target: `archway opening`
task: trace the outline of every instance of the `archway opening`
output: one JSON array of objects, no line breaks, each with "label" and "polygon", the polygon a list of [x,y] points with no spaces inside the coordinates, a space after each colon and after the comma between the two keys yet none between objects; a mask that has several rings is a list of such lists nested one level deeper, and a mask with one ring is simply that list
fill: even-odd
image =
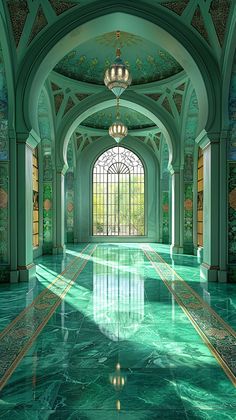
[{"label": "archway opening", "polygon": [[115,146],[102,154],[96,161],[93,168],[93,203],[92,208],[93,216],[93,236],[141,236],[145,235],[145,173],[143,165],[141,161],[135,153],[123,147]]}]

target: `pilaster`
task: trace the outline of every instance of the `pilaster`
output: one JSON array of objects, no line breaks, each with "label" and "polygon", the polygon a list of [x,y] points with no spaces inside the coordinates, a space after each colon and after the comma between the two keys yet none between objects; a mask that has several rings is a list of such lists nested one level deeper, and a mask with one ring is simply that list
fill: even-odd
[{"label": "pilaster", "polygon": [[66,165],[62,166],[58,166],[54,175],[54,179],[55,187],[54,185],[55,196],[54,194],[55,202],[55,221],[53,253],[54,254],[61,254],[65,252],[65,212],[64,196],[65,194],[64,190],[65,186],[65,181],[64,176],[67,169]]},{"label": "pilaster", "polygon": [[32,188],[32,150],[39,144],[40,139],[34,131],[30,131],[32,132],[16,133],[17,149],[17,229],[17,269],[19,273],[19,281],[28,281],[31,276],[35,274],[35,266],[33,262],[32,230],[33,224],[33,211]]},{"label": "pilaster", "polygon": [[203,150],[204,174],[204,187],[203,210],[203,261],[201,265],[201,276],[204,280],[225,282],[227,275],[227,231],[226,227],[227,221],[226,202],[226,145],[227,133],[223,132],[219,133],[208,133],[204,132],[202,136],[197,139],[198,143]]},{"label": "pilaster", "polygon": [[172,197],[172,235],[171,252],[179,254],[183,253],[183,236],[184,214],[184,202],[183,179],[183,168],[176,168],[172,166],[170,169],[171,175]]}]

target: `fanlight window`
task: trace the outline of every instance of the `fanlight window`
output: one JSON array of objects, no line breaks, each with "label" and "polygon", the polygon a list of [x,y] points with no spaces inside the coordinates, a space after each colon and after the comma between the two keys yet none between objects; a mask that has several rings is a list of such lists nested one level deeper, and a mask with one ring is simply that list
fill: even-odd
[{"label": "fanlight window", "polygon": [[144,211],[144,168],[139,158],[132,151],[118,146],[108,150],[99,157],[95,163],[93,170],[93,236],[141,236],[145,234]]}]

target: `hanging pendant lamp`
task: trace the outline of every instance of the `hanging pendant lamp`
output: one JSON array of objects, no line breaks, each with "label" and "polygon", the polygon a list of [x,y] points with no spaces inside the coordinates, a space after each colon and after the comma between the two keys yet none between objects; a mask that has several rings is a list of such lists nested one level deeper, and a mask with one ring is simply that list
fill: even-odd
[{"label": "hanging pendant lamp", "polygon": [[118,143],[125,137],[126,137],[128,133],[128,129],[120,120],[119,102],[119,98],[117,98],[116,120],[110,127],[109,130],[109,135]]},{"label": "hanging pendant lamp", "polygon": [[[121,52],[120,48],[117,48],[116,54],[116,58],[114,62],[111,66],[111,67],[106,70],[104,80],[105,85],[114,93],[116,97],[120,97],[121,95],[124,91],[131,83],[132,79],[128,69],[127,68],[121,58]],[[120,36],[120,31],[116,31],[116,39],[119,40]]]}]

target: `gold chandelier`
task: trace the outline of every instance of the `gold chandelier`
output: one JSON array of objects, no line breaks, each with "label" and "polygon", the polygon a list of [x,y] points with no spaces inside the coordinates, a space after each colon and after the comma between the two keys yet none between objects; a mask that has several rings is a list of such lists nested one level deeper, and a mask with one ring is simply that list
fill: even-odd
[{"label": "gold chandelier", "polygon": [[[125,137],[127,136],[128,132],[128,128],[120,121],[119,100],[120,96],[124,91],[131,83],[132,78],[129,71],[120,57],[121,56],[121,52],[120,48],[117,48],[116,55],[116,59],[112,66],[106,70],[104,80],[105,85],[115,94],[117,100],[116,115],[116,121],[110,126],[109,131],[109,135],[118,143]],[[116,31],[116,38],[119,42],[120,35],[120,31]]]},{"label": "gold chandelier", "polygon": [[[121,58],[121,52],[120,48],[117,48],[116,53],[116,58],[114,62],[111,66],[111,67],[106,70],[104,80],[105,85],[114,93],[117,98],[119,98],[124,91],[131,83],[132,79],[130,74],[129,71],[124,63]],[[120,31],[116,31],[116,39],[119,40],[120,36]]]},{"label": "gold chandelier", "polygon": [[128,133],[128,129],[120,120],[119,102],[119,98],[117,98],[116,118],[116,121],[110,126],[109,131],[109,135],[118,143],[125,137],[126,137]]}]

